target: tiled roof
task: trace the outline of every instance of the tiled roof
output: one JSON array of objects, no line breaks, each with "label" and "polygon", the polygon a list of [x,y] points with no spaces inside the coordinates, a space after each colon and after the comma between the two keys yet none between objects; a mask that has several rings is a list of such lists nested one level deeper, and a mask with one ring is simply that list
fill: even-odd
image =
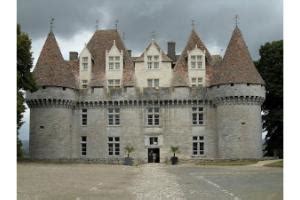
[{"label": "tiled roof", "polygon": [[50,32],[46,40],[39,57],[35,68],[33,72],[34,77],[38,86],[57,86],[73,88],[77,88],[77,82],[76,77],[74,73],[75,71],[63,58],[53,32]]},{"label": "tiled roof", "polygon": [[208,50],[197,34],[194,29],[193,29],[190,35],[187,43],[179,58],[178,59],[174,68],[174,73],[172,83],[172,85],[176,87],[183,86],[188,86],[188,73],[187,75],[188,69],[188,62],[187,64],[188,51],[193,50],[196,46],[202,50],[205,50],[206,64],[206,73],[210,72],[211,70],[207,69],[210,67],[211,58],[212,59],[210,54]]},{"label": "tiled roof", "polygon": [[151,41],[151,42],[147,47],[143,53],[142,52],[141,56],[135,59],[135,62],[144,62],[144,54],[146,50],[147,52],[152,44],[158,49],[158,51],[162,53],[162,62],[172,62],[172,59],[168,57],[156,42],[157,41]]},{"label": "tiled roof", "polygon": [[215,85],[233,83],[243,83],[262,84],[266,84],[258,72],[252,60],[249,52],[242,35],[240,30],[237,26],[234,30],[223,59],[219,67],[216,67],[213,80],[210,85]]},{"label": "tiled roof", "polygon": [[103,87],[105,84],[105,57],[106,50],[110,50],[113,45],[114,39],[116,45],[119,50],[123,50],[123,58],[124,62],[123,75],[123,86],[134,86],[134,67],[133,62],[126,49],[117,30],[113,29],[111,30],[97,30],[92,37],[88,43],[87,47],[91,53],[94,59],[94,63],[92,67],[92,79],[90,85],[93,87]]}]

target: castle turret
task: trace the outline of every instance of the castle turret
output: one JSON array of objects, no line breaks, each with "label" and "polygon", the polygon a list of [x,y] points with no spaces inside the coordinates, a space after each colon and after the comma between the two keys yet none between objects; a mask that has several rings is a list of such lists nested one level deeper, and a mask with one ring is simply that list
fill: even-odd
[{"label": "castle turret", "polygon": [[39,87],[38,91],[32,93],[28,92],[26,94],[26,101],[30,109],[30,156],[34,159],[48,159],[71,158],[71,147],[72,139],[71,135],[72,123],[72,112],[76,96],[76,88],[77,88],[75,72],[77,71],[73,65],[64,60],[57,43],[53,32],[51,31],[48,35],[38,60],[35,68],[33,72],[36,82]]},{"label": "castle turret", "polygon": [[261,105],[265,98],[265,83],[256,69],[250,55],[241,33],[240,29],[236,27],[233,32],[232,36],[220,66],[216,67],[213,78],[210,84],[210,88],[211,96],[216,107],[217,123],[218,145],[218,156],[225,159],[234,158],[262,158],[262,135],[261,112]]}]

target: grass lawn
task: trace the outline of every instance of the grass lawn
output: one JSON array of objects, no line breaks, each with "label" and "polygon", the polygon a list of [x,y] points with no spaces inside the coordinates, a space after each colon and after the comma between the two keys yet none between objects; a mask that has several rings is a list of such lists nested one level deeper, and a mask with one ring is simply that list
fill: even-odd
[{"label": "grass lawn", "polygon": [[198,165],[208,165],[225,166],[240,166],[254,164],[258,162],[257,160],[202,160],[204,161],[200,161],[195,164]]},{"label": "grass lawn", "polygon": [[264,166],[271,167],[279,167],[283,168],[283,160],[269,164],[268,164]]}]

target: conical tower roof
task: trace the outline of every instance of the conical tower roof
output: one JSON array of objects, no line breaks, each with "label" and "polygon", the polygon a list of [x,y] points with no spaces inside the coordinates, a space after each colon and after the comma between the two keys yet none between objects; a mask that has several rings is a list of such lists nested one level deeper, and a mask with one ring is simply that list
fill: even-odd
[{"label": "conical tower roof", "polygon": [[51,31],[48,35],[41,52],[39,57],[35,68],[33,72],[36,82],[40,86],[58,86],[63,87],[76,88],[76,81],[75,76],[72,69],[70,65],[64,60],[56,40],[54,33]]},{"label": "conical tower roof", "polygon": [[187,59],[188,55],[188,51],[194,50],[195,46],[196,46],[202,50],[203,51],[205,51],[206,63],[207,66],[209,66],[211,61],[211,56],[208,50],[194,29],[193,28],[189,37],[186,45],[184,49],[176,63],[175,67],[174,68],[174,75],[172,83],[172,85],[176,87],[181,86],[188,86],[188,79],[187,75],[188,69],[188,61]]},{"label": "conical tower roof", "polygon": [[249,52],[240,30],[237,26],[234,30],[223,59],[221,65],[216,69],[214,77],[211,85],[215,85],[233,83],[243,83],[262,84],[266,84],[258,72],[252,60]]}]

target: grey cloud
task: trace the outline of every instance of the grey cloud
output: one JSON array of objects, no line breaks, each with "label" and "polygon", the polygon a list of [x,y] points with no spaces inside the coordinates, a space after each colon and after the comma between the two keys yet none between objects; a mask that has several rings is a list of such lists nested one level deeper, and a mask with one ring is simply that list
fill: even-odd
[{"label": "grey cloud", "polygon": [[49,20],[51,16],[55,16],[55,34],[62,39],[66,39],[70,38],[80,31],[85,30],[93,31],[95,28],[95,20],[99,19],[100,28],[113,28],[115,19],[119,19],[119,28],[120,32],[125,32],[125,42],[128,48],[133,49],[134,53],[143,51],[150,39],[152,30],[157,32],[157,39],[162,48],[166,49],[166,41],[173,40],[177,42],[177,50],[179,54],[182,49],[191,30],[191,20],[194,19],[196,23],[196,29],[201,38],[208,47],[216,46],[219,49],[225,49],[229,41],[234,25],[234,15],[238,14],[240,18],[239,25],[253,57],[257,59],[259,46],[268,41],[282,39],[283,33],[282,0],[247,0],[243,1],[237,0],[217,0],[213,1],[195,0],[186,1],[172,0],[154,0],[150,1],[132,0],[125,1],[119,0],[104,1],[94,0],[51,0],[46,1],[42,0],[18,0],[17,19],[21,25],[23,30],[29,33],[33,40],[44,37],[49,30]]}]

